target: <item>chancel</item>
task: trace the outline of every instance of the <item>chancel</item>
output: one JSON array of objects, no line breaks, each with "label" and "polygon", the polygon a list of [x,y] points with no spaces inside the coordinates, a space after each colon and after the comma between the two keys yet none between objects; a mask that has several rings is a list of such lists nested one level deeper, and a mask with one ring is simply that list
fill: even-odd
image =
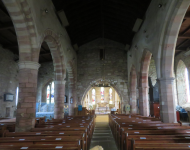
[{"label": "chancel", "polygon": [[69,150],[94,150],[98,149],[111,150],[186,150],[190,148],[190,71],[190,0],[0,0],[0,150],[18,150],[22,149],[33,150]]}]

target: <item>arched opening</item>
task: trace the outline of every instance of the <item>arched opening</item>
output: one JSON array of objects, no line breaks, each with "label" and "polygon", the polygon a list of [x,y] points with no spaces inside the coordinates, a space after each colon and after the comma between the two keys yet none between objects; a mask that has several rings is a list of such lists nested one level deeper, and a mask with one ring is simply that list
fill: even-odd
[{"label": "arched opening", "polygon": [[102,87],[96,86],[92,86],[86,93],[85,98],[83,102],[83,107],[85,107],[89,110],[95,110],[95,113],[98,114],[108,114],[112,112],[110,111],[117,111],[119,108],[119,103],[121,100],[116,90],[111,86],[106,86]]},{"label": "arched opening", "polygon": [[46,103],[49,104],[53,104],[54,102],[54,81],[52,81],[52,82],[48,84],[46,94],[47,92],[46,96],[47,95],[46,99]]},{"label": "arched opening", "polygon": [[[66,72],[64,66],[63,56],[62,56],[60,51],[61,47],[56,34],[55,34],[50,30],[46,30],[43,38],[42,39],[42,43],[39,55],[39,63],[41,63],[43,68],[39,71],[39,75],[38,77],[42,83],[37,84],[41,86],[40,90],[42,91],[41,96],[37,97],[37,100],[39,97],[39,101],[41,98],[41,102],[45,102],[44,106],[41,105],[41,110],[42,111],[49,112],[53,113],[47,115],[46,118],[50,118],[54,116],[54,118],[62,118],[64,117],[64,113],[65,93],[65,84],[66,80],[64,80],[66,77]],[[53,64],[52,62],[49,69],[49,64],[53,60]],[[42,109],[43,107],[45,109],[43,110]],[[39,114],[40,116],[40,113],[36,113]]]},{"label": "arched opening", "polygon": [[150,113],[149,108],[149,98],[148,93],[149,89],[148,84],[148,74],[150,62],[152,54],[149,51],[145,50],[144,49],[143,55],[141,61],[141,68],[139,82],[139,111],[141,115],[145,116],[149,116]]},{"label": "arched opening", "polygon": [[[161,71],[159,79],[160,91],[160,96],[161,118],[163,122],[168,123],[176,122],[176,109],[175,105],[174,74],[174,59],[175,51],[178,56],[179,52],[180,52],[184,51],[184,49],[180,49],[185,45],[185,49],[190,46],[186,42],[190,41],[189,40],[184,38],[186,38],[183,34],[190,30],[186,23],[189,20],[184,18],[185,15],[190,3],[189,1],[182,0],[184,1],[179,1],[175,3],[176,7],[173,7],[173,10],[171,11],[171,15],[168,15],[167,20],[169,20],[167,24],[167,28],[163,28],[162,35],[164,36],[160,37],[164,39],[163,43],[159,43],[164,46],[159,50],[161,55],[160,58],[160,69]],[[184,23],[184,29],[183,27],[180,33],[180,26],[183,25]]]},{"label": "arched opening", "polygon": [[149,97],[148,95],[149,101],[148,100],[149,104],[149,111],[151,116],[154,117],[159,118],[160,116],[160,112],[159,95],[159,84],[157,80],[157,73],[156,68],[155,61],[153,57],[151,57],[148,73],[148,85],[149,89],[148,93]]}]

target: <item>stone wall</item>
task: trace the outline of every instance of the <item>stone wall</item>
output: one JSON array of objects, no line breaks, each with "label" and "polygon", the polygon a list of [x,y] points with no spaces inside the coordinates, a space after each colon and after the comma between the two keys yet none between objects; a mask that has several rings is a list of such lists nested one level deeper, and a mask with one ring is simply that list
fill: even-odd
[{"label": "stone wall", "polygon": [[[129,102],[127,84],[126,85],[127,79],[127,55],[125,50],[124,49],[125,45],[110,40],[104,39],[98,39],[79,47],[78,53],[77,80],[78,78],[77,87],[78,101],[80,102],[86,94],[88,90],[91,86],[90,85],[94,82],[101,79],[106,80],[112,82],[112,85],[114,82],[114,87],[118,93],[122,100],[123,104],[124,104]],[[100,60],[100,49],[104,49],[103,48],[105,49],[105,60]]]},{"label": "stone wall", "polygon": [[[16,62],[14,60],[14,54],[8,50],[6,50],[1,47],[0,48],[0,117],[14,117],[16,108],[16,90],[18,86],[18,66]],[[11,102],[5,102],[4,99],[4,95],[5,93],[9,93],[14,95],[14,100]],[[10,116],[7,116],[6,114],[6,110],[9,106],[10,110]]]}]

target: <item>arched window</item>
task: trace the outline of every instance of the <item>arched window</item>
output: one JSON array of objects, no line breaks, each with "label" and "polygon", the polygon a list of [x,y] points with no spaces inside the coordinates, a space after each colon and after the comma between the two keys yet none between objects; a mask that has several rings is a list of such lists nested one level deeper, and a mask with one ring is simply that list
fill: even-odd
[{"label": "arched window", "polygon": [[47,101],[46,99],[48,105],[50,102],[50,86],[48,84],[47,89]]},{"label": "arched window", "polygon": [[48,84],[47,89],[47,101],[46,99],[47,103],[47,104],[52,103],[54,103],[54,82],[50,82],[52,83]]},{"label": "arched window", "polygon": [[95,102],[95,89],[93,89],[92,92],[92,103],[94,106]]},{"label": "arched window", "polygon": [[109,92],[109,104],[113,104],[112,99],[112,89],[110,87]]},{"label": "arched window", "polygon": [[16,93],[16,107],[18,103],[18,98],[19,88],[17,86]]},{"label": "arched window", "polygon": [[104,101],[104,87],[101,87],[101,103],[105,102]]},{"label": "arched window", "polygon": [[51,87],[51,103],[54,103],[54,82],[52,82]]}]

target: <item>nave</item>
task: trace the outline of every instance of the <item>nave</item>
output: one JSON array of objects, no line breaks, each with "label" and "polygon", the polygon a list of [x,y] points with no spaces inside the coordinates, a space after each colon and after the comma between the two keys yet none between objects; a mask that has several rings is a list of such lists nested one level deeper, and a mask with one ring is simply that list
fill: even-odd
[{"label": "nave", "polygon": [[15,132],[15,120],[2,118],[0,121],[0,150],[18,150],[22,149],[35,150],[40,150],[44,149],[51,150],[59,149],[66,150],[70,149],[71,150],[121,150],[164,150],[168,149],[179,150],[185,150],[190,149],[190,126],[182,126],[181,122],[177,123],[162,123],[160,119],[151,117],[146,117],[139,115],[113,114],[108,115],[98,115],[76,116],[69,116],[64,119],[55,119],[49,120],[45,123],[45,118],[37,118],[36,121],[35,128],[33,128],[27,132]]}]

